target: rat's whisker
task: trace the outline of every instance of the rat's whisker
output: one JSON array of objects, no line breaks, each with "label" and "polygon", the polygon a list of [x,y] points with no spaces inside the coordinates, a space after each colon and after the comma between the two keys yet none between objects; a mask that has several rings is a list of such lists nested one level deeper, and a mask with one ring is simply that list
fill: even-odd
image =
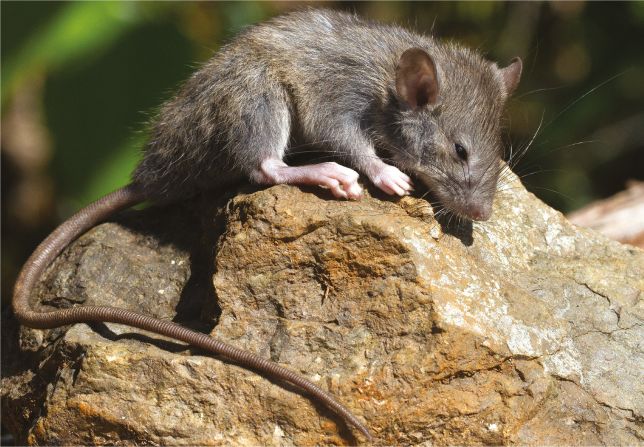
[{"label": "rat's whisker", "polygon": [[612,76],[589,90],[573,101],[550,120],[546,125],[546,127],[553,123],[557,119],[571,108],[576,104],[582,100],[587,96],[591,94],[600,88],[628,72],[628,69]]}]

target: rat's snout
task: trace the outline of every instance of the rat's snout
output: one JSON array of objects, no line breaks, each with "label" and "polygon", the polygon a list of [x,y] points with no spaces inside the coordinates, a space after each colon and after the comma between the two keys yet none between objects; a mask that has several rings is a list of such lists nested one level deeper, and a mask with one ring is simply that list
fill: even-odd
[{"label": "rat's snout", "polygon": [[437,181],[433,172],[417,171],[416,173],[421,180],[434,194],[437,199],[450,211],[454,214],[471,220],[480,221],[488,220],[492,214],[494,195],[488,192],[488,188],[484,188],[477,184],[473,186],[468,185],[464,187],[460,184],[449,183],[445,182]]},{"label": "rat's snout", "polygon": [[490,172],[486,169],[482,177],[479,181],[465,187],[463,197],[464,201],[462,209],[468,218],[477,221],[486,221],[492,216],[493,205],[497,184],[498,175],[494,172]]},{"label": "rat's snout", "polygon": [[492,207],[487,205],[477,204],[469,204],[465,211],[468,217],[473,220],[480,221],[484,221],[489,219],[492,213]]}]

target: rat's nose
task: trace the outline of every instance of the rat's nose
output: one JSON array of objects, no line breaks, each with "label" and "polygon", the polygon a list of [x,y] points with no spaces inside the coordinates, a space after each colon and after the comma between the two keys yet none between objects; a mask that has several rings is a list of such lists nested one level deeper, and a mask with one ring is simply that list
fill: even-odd
[{"label": "rat's nose", "polygon": [[480,221],[484,221],[488,219],[491,215],[491,207],[487,207],[477,204],[473,204],[468,207],[467,213],[470,218],[474,220]]}]

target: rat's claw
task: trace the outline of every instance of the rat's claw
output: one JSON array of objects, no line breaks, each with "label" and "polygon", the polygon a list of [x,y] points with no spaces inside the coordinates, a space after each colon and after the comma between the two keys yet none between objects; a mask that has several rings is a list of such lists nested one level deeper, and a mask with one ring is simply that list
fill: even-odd
[{"label": "rat's claw", "polygon": [[395,194],[399,195],[400,196],[404,196],[406,193],[404,189],[396,183],[395,182],[394,180],[390,179],[385,179],[383,183],[387,188]]},{"label": "rat's claw", "polygon": [[362,189],[360,185],[356,182],[352,184],[346,189],[347,198],[354,200],[359,200],[362,196]]},{"label": "rat's claw", "polygon": [[411,191],[413,190],[413,184],[412,184],[410,179],[405,179],[401,177],[394,180],[394,181],[398,187],[404,190],[405,194],[407,194]]},{"label": "rat's claw", "polygon": [[334,197],[344,199],[348,199],[347,194],[342,187],[339,181],[335,179],[331,178],[327,178],[320,183],[322,187],[330,190]]},{"label": "rat's claw", "polygon": [[397,195],[401,196],[408,195],[413,189],[413,183],[410,177],[405,174],[396,167],[383,163],[370,178],[373,183],[379,188],[390,195]]},{"label": "rat's claw", "polygon": [[[362,189],[358,183],[359,174],[355,171],[351,169],[334,162],[329,162],[316,165],[312,165],[308,167],[313,172],[317,172],[325,180],[320,184],[330,188],[335,197],[356,200],[362,197]],[[332,187],[330,183],[334,185]]]}]

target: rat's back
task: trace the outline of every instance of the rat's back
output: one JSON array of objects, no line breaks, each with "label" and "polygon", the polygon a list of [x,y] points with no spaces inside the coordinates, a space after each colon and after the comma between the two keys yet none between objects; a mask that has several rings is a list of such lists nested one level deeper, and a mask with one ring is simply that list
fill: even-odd
[{"label": "rat's back", "polygon": [[349,141],[363,136],[356,133],[373,110],[382,109],[393,88],[396,66],[401,53],[409,47],[419,47],[431,52],[439,66],[454,59],[453,53],[463,52],[466,61],[471,57],[459,47],[439,44],[430,38],[413,33],[399,27],[368,22],[348,14],[326,10],[303,10],[284,15],[249,27],[224,47],[186,82],[178,94],[164,105],[154,126],[142,161],[133,174],[133,181],[142,187],[148,197],[157,202],[173,201],[244,178],[261,183],[275,183],[281,181],[267,178],[260,172],[261,163],[270,158],[283,159],[292,131],[296,129],[306,143]]}]

